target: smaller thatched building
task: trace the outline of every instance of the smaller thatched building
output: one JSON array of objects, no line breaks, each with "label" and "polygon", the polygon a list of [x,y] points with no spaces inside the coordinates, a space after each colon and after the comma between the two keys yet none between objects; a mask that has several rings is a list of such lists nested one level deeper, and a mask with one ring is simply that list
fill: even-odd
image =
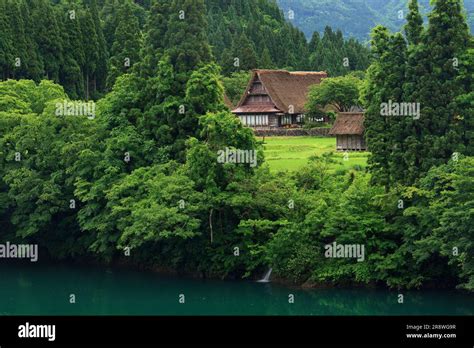
[{"label": "smaller thatched building", "polygon": [[367,149],[364,137],[364,112],[345,112],[339,113],[333,126],[328,134],[336,136],[337,140],[337,151],[365,151]]}]

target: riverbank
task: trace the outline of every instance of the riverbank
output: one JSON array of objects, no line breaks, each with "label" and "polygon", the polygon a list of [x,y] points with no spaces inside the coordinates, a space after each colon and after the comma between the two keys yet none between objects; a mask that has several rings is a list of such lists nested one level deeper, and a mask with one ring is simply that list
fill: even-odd
[{"label": "riverbank", "polygon": [[[104,269],[129,272],[148,273],[156,275],[158,277],[172,277],[187,280],[212,281],[257,282],[265,276],[266,271],[258,272],[246,278],[242,278],[236,275],[225,277],[221,277],[217,275],[212,275],[204,272],[185,270],[178,270],[171,267],[160,265],[148,265],[130,262],[127,258],[121,258],[108,262],[91,258],[89,259],[72,259],[57,261],[50,258],[46,258],[46,262],[42,263],[43,266],[58,265],[61,267],[78,267],[76,268],[91,267],[97,269]],[[270,276],[269,281],[270,283],[290,289],[303,290],[359,289],[403,292],[409,289],[403,289],[399,290],[388,288],[385,284],[352,282],[317,282],[310,280],[299,282],[295,282],[288,278],[278,276],[273,272]],[[455,279],[445,279],[443,283],[437,282],[426,283],[421,289],[411,289],[408,291],[422,291],[427,290],[432,291],[441,290],[454,291],[460,293],[469,294],[474,297],[474,293],[461,289],[454,288],[456,284]],[[16,260],[10,263],[15,267],[19,264]]]}]

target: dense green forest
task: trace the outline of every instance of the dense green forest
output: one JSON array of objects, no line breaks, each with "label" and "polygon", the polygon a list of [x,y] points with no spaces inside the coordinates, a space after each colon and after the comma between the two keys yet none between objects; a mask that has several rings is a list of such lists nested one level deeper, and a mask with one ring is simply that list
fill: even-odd
[{"label": "dense green forest", "polygon": [[[223,65],[213,50],[212,33],[217,34],[216,20],[209,20],[205,0],[152,1],[138,6],[129,2],[117,7],[91,0],[77,7],[75,25],[65,25],[56,15],[71,5],[54,5],[38,0],[32,9],[21,1],[0,0],[0,30],[6,33],[12,20],[36,17],[42,25],[23,25],[33,33],[15,41],[33,49],[23,51],[3,40],[0,48],[3,77],[16,77],[0,83],[0,241],[39,243],[42,255],[60,259],[122,263],[222,278],[256,277],[271,266],[278,278],[298,284],[375,284],[400,289],[439,285],[474,290],[474,158],[472,153],[474,98],[474,44],[458,0],[437,0],[425,28],[414,0],[404,33],[393,34],[381,26],[374,29],[372,39],[372,63],[359,86],[360,99],[367,111],[367,142],[372,153],[368,172],[357,167],[348,170],[330,171],[330,156],[313,157],[305,168],[294,173],[271,173],[263,158],[262,143],[224,106]],[[421,119],[380,117],[380,105],[389,100],[404,100],[422,103]],[[363,263],[352,258],[325,258],[324,246],[333,242],[365,245],[367,255]],[[216,161],[217,153],[225,148],[255,150],[258,155],[258,167]],[[72,100],[88,94],[96,97],[105,94],[84,114],[65,112]],[[26,52],[39,58],[21,74],[8,64],[13,56]],[[269,24],[282,18],[270,1],[258,0],[255,6],[276,10],[267,14]],[[272,64],[288,64],[288,57],[272,56],[270,46],[254,53],[261,60],[269,51]],[[305,59],[311,60],[311,46],[318,47],[326,39],[314,36]],[[135,53],[137,61],[124,70],[119,62]],[[243,27],[227,35],[233,39],[247,36]],[[327,29],[327,36],[343,43],[342,35]],[[102,56],[109,55],[109,74],[104,74]],[[79,46],[86,57],[81,61],[75,61]],[[71,12],[64,12],[63,21],[70,21]],[[6,15],[15,6],[19,13]],[[302,36],[288,26],[287,32]],[[78,64],[64,64],[66,58]],[[68,33],[69,41],[59,39]],[[31,16],[19,14],[31,10]]]},{"label": "dense green forest", "polygon": [[[325,26],[329,25],[336,29],[341,29],[345,36],[356,38],[362,42],[369,41],[372,28],[379,24],[383,25],[392,31],[399,31],[405,23],[405,16],[408,10],[408,6],[409,0],[277,0],[279,4],[286,14],[287,19],[290,10],[294,12],[294,18],[292,22],[305,33],[308,38],[315,32],[323,33]],[[474,2],[471,0],[463,0],[471,30],[474,30]],[[430,0],[419,0],[420,10],[424,17],[430,12]],[[404,12],[400,15],[399,10]]]},{"label": "dense green forest", "polygon": [[[167,26],[163,19],[174,9],[171,5],[163,5],[163,17],[156,17],[156,21],[146,23],[146,18],[160,10],[146,2],[137,2],[113,0],[56,1],[42,0],[31,2],[24,0],[0,0],[0,53],[0,78],[31,79],[38,82],[45,77],[62,85],[69,96],[74,99],[98,99],[111,89],[116,78],[132,69],[147,53],[140,50],[156,49],[160,46],[167,46],[172,36],[181,35]],[[207,15],[203,20],[207,26],[206,34],[214,58],[221,68],[222,73],[228,76],[256,68],[283,68],[291,70],[303,70],[328,71],[332,76],[341,75],[353,70],[365,70],[369,64],[369,50],[355,40],[344,40],[341,31],[335,32],[328,27],[323,37],[316,35],[311,42],[307,41],[303,33],[286,21],[281,11],[274,2],[263,0],[253,2],[240,0],[226,2],[215,0],[206,0]],[[141,44],[147,34],[154,36],[152,46]],[[341,62],[347,57],[349,64],[344,67]]]}]

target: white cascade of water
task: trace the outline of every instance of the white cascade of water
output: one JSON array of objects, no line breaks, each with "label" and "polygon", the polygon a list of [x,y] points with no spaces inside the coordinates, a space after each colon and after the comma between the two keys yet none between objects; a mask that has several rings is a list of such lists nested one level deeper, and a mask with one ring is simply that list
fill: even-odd
[{"label": "white cascade of water", "polygon": [[262,283],[266,283],[270,282],[270,277],[272,272],[272,268],[270,268],[266,273],[263,279],[262,279],[257,282]]}]

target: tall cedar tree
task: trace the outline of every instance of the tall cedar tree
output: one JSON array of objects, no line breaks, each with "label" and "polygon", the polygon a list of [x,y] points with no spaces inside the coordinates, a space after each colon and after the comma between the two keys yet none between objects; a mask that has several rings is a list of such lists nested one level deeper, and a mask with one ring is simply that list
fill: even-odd
[{"label": "tall cedar tree", "polygon": [[[397,33],[390,38],[389,44],[389,48],[383,69],[383,73],[385,76],[382,95],[386,99],[382,101],[386,103],[390,101],[403,102],[403,88],[405,77],[407,48],[405,39],[401,33]],[[389,167],[384,169],[388,170],[390,174],[390,182],[403,180],[406,174],[405,171],[404,158],[406,150],[404,141],[406,136],[405,130],[407,122],[412,122],[407,120],[407,117],[385,116],[387,142],[390,153],[388,163]]]},{"label": "tall cedar tree", "polygon": [[58,24],[58,15],[54,7],[47,0],[38,0],[30,3],[31,9],[31,14],[35,40],[38,46],[41,57],[44,64],[45,74],[47,78],[55,81],[59,81],[59,76],[60,68],[63,63],[63,59],[62,54],[63,50],[62,45],[61,35]]},{"label": "tall cedar tree", "polygon": [[91,13],[92,19],[94,24],[94,28],[97,36],[98,56],[96,66],[96,70],[93,82],[94,93],[94,97],[98,98],[97,92],[105,90],[107,75],[107,68],[108,54],[107,47],[104,36],[103,32],[97,4],[97,0],[87,0],[89,9]]},{"label": "tall cedar tree", "polygon": [[94,22],[90,12],[86,10],[81,13],[81,29],[83,44],[85,55],[85,63],[82,69],[84,76],[85,95],[87,100],[89,100],[94,91],[94,79],[97,69],[99,57],[99,46],[98,37],[94,26]]},{"label": "tall cedar tree", "polygon": [[27,48],[27,62],[24,62],[27,70],[26,76],[38,82],[43,77],[44,65],[40,55],[39,48],[37,43],[34,38],[34,24],[32,20],[31,13],[28,4],[25,0],[20,0],[19,4],[21,15],[25,28],[25,33]]},{"label": "tall cedar tree", "polygon": [[150,77],[155,75],[158,67],[158,63],[162,57],[164,52],[164,48],[168,46],[165,40],[168,27],[168,22],[170,18],[170,4],[162,0],[153,0],[151,6],[147,22],[145,26],[145,36],[143,46],[141,52],[141,63],[139,67],[141,75]]},{"label": "tall cedar tree", "polygon": [[[403,87],[404,91],[404,96],[403,101],[411,103],[416,103],[415,94],[422,78],[429,73],[429,67],[418,64],[425,53],[421,41],[424,36],[423,20],[420,13],[417,0],[412,0],[409,5],[409,12],[407,16],[407,23],[405,27],[405,34],[408,44],[405,82]],[[418,176],[419,159],[416,155],[421,149],[421,130],[418,120],[409,119],[405,119],[405,132],[404,147],[406,151],[403,162],[406,166],[405,171],[405,177],[401,181],[409,184],[414,182]]]},{"label": "tall cedar tree", "polygon": [[0,37],[2,38],[0,41],[0,62],[1,76],[2,80],[7,79],[10,75],[14,65],[14,44],[13,31],[12,33],[10,22],[7,11],[7,5],[6,0],[0,0]]},{"label": "tall cedar tree", "polygon": [[463,120],[465,125],[463,136],[465,149],[464,154],[468,156],[474,156],[474,38],[471,38],[471,48],[461,57],[459,69],[460,74],[458,80],[463,86],[465,93],[458,97],[457,100],[461,111],[460,116]]},{"label": "tall cedar tree", "polygon": [[10,26],[14,31],[14,53],[15,61],[14,68],[12,72],[12,77],[17,79],[22,78],[28,77],[28,65],[31,60],[29,53],[27,39],[25,31],[25,24],[21,15],[18,2],[12,1],[7,1],[6,11],[10,21]]},{"label": "tall cedar tree", "polygon": [[410,100],[421,103],[421,116],[414,128],[416,138],[420,141],[420,145],[407,150],[407,156],[417,159],[411,162],[412,167],[409,173],[416,174],[408,179],[413,181],[427,172],[431,167],[441,165],[450,159],[455,152],[463,153],[466,149],[465,145],[470,140],[464,138],[468,120],[460,116],[462,112],[456,100],[461,95],[469,91],[464,90],[465,86],[460,82],[459,61],[466,53],[470,44],[470,36],[468,26],[463,12],[461,0],[437,0],[429,17],[429,25],[420,42],[419,53],[414,70],[416,74],[422,74],[421,78],[417,82]]},{"label": "tall cedar tree", "polygon": [[390,146],[389,141],[390,134],[387,131],[387,118],[381,117],[380,112],[381,104],[389,98],[388,91],[384,89],[384,84],[387,76],[385,70],[387,63],[390,59],[391,52],[389,51],[391,38],[387,28],[378,26],[373,30],[371,44],[374,61],[368,70],[366,83],[362,91],[362,98],[366,108],[365,121],[364,125],[366,130],[365,135],[369,151],[372,151],[368,161],[369,168],[372,172],[372,180],[377,183],[384,185],[388,188],[389,182],[389,174],[388,176]]},{"label": "tall cedar tree", "polygon": [[192,72],[201,64],[205,64],[211,62],[212,58],[211,50],[207,38],[207,31],[206,8],[204,0],[174,0],[170,7],[171,11],[168,24],[168,29],[165,37],[166,47],[166,52],[170,59],[171,63],[174,67],[178,81],[184,85],[189,78]]},{"label": "tall cedar tree", "polygon": [[117,77],[127,72],[135,64],[139,61],[140,41],[141,34],[140,31],[138,18],[134,16],[131,2],[125,2],[118,10],[117,15],[118,25],[114,35],[115,41],[112,47],[111,52],[110,65],[107,80],[107,85],[109,89],[112,87]]},{"label": "tall cedar tree", "polygon": [[404,28],[405,30],[407,41],[411,44],[417,45],[420,41],[423,30],[423,19],[420,13],[419,9],[418,0],[410,0],[409,7],[409,12],[407,16],[407,23]]},{"label": "tall cedar tree", "polygon": [[103,32],[104,36],[107,46],[107,50],[111,53],[112,46],[115,41],[115,37],[114,37],[116,29],[118,25],[118,19],[117,12],[121,5],[123,3],[118,0],[105,0],[100,13],[103,21]]},{"label": "tall cedar tree", "polygon": [[258,60],[256,52],[252,42],[251,42],[243,32],[234,43],[233,41],[232,50],[232,61],[226,62],[224,63],[228,65],[233,65],[234,71],[246,71],[254,69],[258,67]]},{"label": "tall cedar tree", "polygon": [[74,4],[69,4],[62,8],[62,14],[60,24],[64,45],[63,64],[61,68],[60,80],[62,85],[69,96],[74,99],[80,99],[85,98],[84,80],[81,69],[85,63],[85,54],[83,48],[81,29],[79,18],[79,7]]},{"label": "tall cedar tree", "polygon": [[418,78],[421,72],[416,70],[418,57],[421,54],[420,49],[420,41],[424,31],[423,20],[419,11],[417,0],[412,0],[409,5],[409,12],[407,16],[407,23],[404,29],[406,38],[408,42],[408,48],[407,65],[404,89],[405,91],[405,99],[409,101],[416,87]]}]

